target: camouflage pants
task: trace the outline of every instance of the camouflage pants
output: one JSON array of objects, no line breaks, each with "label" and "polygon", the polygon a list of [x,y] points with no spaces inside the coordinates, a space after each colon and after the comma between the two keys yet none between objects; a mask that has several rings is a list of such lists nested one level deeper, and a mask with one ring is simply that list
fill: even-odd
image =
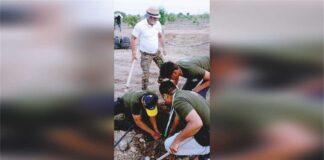
[{"label": "camouflage pants", "polygon": [[149,71],[152,60],[156,63],[156,65],[160,68],[163,63],[164,62],[160,51],[157,52],[157,54],[149,54],[141,51],[141,67],[143,72],[142,79],[142,90],[147,90],[149,83],[149,75],[150,75]]}]

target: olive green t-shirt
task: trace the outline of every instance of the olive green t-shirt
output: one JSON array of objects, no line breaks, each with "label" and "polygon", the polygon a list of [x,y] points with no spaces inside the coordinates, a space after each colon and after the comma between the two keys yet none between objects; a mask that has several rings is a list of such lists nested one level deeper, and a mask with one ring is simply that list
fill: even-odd
[{"label": "olive green t-shirt", "polygon": [[186,59],[181,60],[177,62],[183,73],[183,77],[187,78],[187,79],[199,77],[203,77],[205,73],[205,71],[210,71],[210,58],[207,56],[196,56],[198,57],[194,57]]},{"label": "olive green t-shirt", "polygon": [[183,90],[177,90],[174,95],[173,104],[174,109],[175,107],[176,112],[179,116],[181,121],[185,122],[185,118],[194,108],[202,120],[203,122],[203,127],[205,127],[209,130],[210,120],[210,110],[209,103],[201,96],[195,92],[191,91]]},{"label": "olive green t-shirt", "polygon": [[144,91],[140,90],[142,91],[132,91],[125,94],[122,97],[124,103],[124,107],[130,110],[131,113],[135,115],[140,115],[142,112],[143,108],[141,102],[141,98],[144,94],[149,93],[155,94],[154,92],[150,91]]}]

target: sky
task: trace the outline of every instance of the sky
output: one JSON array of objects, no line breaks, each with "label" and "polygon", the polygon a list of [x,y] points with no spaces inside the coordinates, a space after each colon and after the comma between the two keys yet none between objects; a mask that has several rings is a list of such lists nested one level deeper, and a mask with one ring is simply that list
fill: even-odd
[{"label": "sky", "polygon": [[127,14],[138,14],[143,15],[145,14],[145,10],[150,6],[161,7],[165,8],[168,13],[178,13],[180,12],[185,13],[189,12],[191,14],[196,14],[209,13],[210,4],[210,0],[114,0],[113,6],[115,11],[121,11],[126,13]]}]

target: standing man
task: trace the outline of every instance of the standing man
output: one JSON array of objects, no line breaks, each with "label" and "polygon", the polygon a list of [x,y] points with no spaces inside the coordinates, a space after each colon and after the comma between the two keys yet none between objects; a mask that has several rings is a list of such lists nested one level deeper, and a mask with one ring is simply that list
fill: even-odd
[{"label": "standing man", "polygon": [[139,50],[141,54],[141,67],[143,72],[142,79],[142,90],[147,90],[149,82],[149,71],[152,60],[156,63],[159,69],[163,62],[161,51],[165,55],[167,54],[164,50],[164,42],[162,32],[162,28],[160,22],[157,20],[160,18],[159,9],[152,7],[147,9],[145,16],[146,18],[136,24],[132,33],[131,43],[132,55],[132,61],[137,60],[137,55],[136,57],[137,49],[137,44],[139,41]]},{"label": "standing man", "polygon": [[[154,92],[148,91],[132,91],[125,94],[115,102],[114,111],[114,115],[123,114],[125,115],[125,119],[122,121],[115,121],[115,129],[118,130],[120,128],[124,129],[128,128],[135,123],[138,127],[154,138],[156,140],[160,138],[161,136],[156,122],[158,111],[157,107],[158,97]],[[146,122],[149,121],[150,123]]]},{"label": "standing man", "polygon": [[166,150],[175,155],[186,156],[195,155],[204,156],[208,155],[210,151],[209,134],[210,114],[210,110],[208,102],[201,96],[195,92],[191,91],[181,90],[177,89],[174,83],[170,81],[162,81],[159,89],[162,96],[165,101],[165,104],[174,108],[180,120],[186,124],[185,128],[181,132],[177,133],[170,137],[166,139],[165,144]]},{"label": "standing man", "polygon": [[114,24],[115,28],[117,24],[117,28],[118,26],[120,33],[121,31],[121,18],[122,18],[120,13],[119,12],[116,16],[115,14],[115,19],[113,20],[115,20],[114,22],[115,26]]},{"label": "standing man", "polygon": [[207,56],[196,56],[198,57],[193,57],[181,60],[175,63],[171,62],[167,62],[163,64],[162,65],[160,69],[160,76],[162,79],[166,78],[171,79],[174,83],[176,86],[178,83],[180,75],[181,76],[187,78],[186,82],[183,87],[182,89],[185,90],[191,90],[198,93],[205,98],[210,85],[210,58]]}]

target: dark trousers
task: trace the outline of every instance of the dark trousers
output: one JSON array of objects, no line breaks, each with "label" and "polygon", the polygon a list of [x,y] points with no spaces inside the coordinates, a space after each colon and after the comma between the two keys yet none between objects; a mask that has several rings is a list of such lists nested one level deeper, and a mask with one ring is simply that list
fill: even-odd
[{"label": "dark trousers", "polygon": [[124,103],[122,98],[117,98],[117,99],[114,103],[114,116],[120,114],[124,114],[125,118],[126,119],[122,119],[114,120],[114,129],[117,130],[124,130],[124,131],[128,130],[128,128],[135,124],[135,123],[130,112],[124,107]]},{"label": "dark trousers", "polygon": [[114,27],[116,30],[116,25],[121,33],[121,24],[120,23],[116,23],[115,22]]}]

